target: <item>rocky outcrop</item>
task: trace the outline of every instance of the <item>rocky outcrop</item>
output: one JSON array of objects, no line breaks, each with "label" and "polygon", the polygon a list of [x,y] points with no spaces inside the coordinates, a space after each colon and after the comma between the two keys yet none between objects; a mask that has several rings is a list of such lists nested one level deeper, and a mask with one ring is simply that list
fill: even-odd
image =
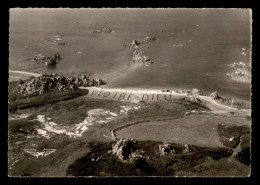
[{"label": "rocky outcrop", "polygon": [[134,39],[131,43],[122,45],[125,47],[127,47],[134,48],[139,47],[139,46],[144,44],[148,44],[155,41],[156,40],[158,40],[154,37],[147,37],[145,38],[140,40]]},{"label": "rocky outcrop", "polygon": [[191,94],[196,95],[203,95],[202,91],[198,89],[194,88],[193,88],[191,92]]},{"label": "rocky outcrop", "polygon": [[164,145],[159,145],[159,151],[161,156],[172,155],[176,154],[175,153],[175,150],[173,146],[169,144],[162,144]]},{"label": "rocky outcrop", "polygon": [[[129,159],[129,158],[131,154],[132,153],[136,151],[136,149],[134,145],[135,141],[136,142],[134,139],[130,139],[122,138],[118,140],[112,145],[112,154],[116,156],[121,160],[123,161]],[[133,153],[132,156],[133,158]]]},{"label": "rocky outcrop", "polygon": [[52,66],[56,65],[59,60],[61,60],[61,57],[59,53],[56,53],[52,56],[47,57],[41,54],[38,54],[34,56],[31,60],[37,64],[40,64],[45,63],[46,66]]},{"label": "rocky outcrop", "polygon": [[216,90],[215,92],[211,93],[213,94],[208,95],[214,99],[219,99],[219,96]]},{"label": "rocky outcrop", "polygon": [[[93,78],[89,76],[78,74],[73,75],[67,78],[64,76],[56,73],[53,73],[49,74],[42,74],[38,77],[36,77],[29,81],[20,81],[20,82],[16,90],[20,94],[26,95],[31,94],[43,94],[43,93],[51,91],[53,89],[57,89],[60,91],[64,91],[72,89],[73,90],[78,90],[80,86],[88,87],[91,86],[98,86],[103,85],[106,83],[101,79],[97,78]],[[59,57],[58,55],[55,57]]]},{"label": "rocky outcrop", "polygon": [[137,63],[142,63],[146,65],[147,66],[149,66],[153,63],[144,51],[136,51],[136,49],[133,53],[132,62]]}]

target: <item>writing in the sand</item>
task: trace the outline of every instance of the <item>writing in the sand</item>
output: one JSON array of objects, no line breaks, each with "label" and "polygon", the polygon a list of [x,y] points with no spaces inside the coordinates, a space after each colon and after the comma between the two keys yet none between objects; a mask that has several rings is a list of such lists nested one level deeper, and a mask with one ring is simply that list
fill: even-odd
[{"label": "writing in the sand", "polygon": [[102,91],[95,91],[95,90],[91,92],[88,95],[102,98],[106,98],[120,100],[132,101],[133,100],[150,101],[168,101],[172,100],[172,95],[170,94],[146,94],[140,93],[136,94],[130,93],[114,92]]}]

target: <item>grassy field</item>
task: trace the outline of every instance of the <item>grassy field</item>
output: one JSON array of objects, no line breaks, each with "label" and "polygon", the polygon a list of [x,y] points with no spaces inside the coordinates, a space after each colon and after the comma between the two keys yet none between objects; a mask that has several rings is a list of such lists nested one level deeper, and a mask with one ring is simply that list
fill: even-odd
[{"label": "grassy field", "polygon": [[[131,126],[118,131],[116,133],[119,138],[123,137],[128,138],[133,138],[139,140],[148,140],[168,142],[175,142],[185,144],[192,144],[200,146],[217,147],[223,146],[222,142],[219,139],[219,135],[217,131],[221,123],[228,126],[235,124],[235,125],[249,125],[252,123],[245,118],[231,117],[227,117],[215,115],[195,114],[176,119],[163,121],[155,121],[147,122],[136,125]],[[226,136],[229,140],[230,137],[237,136],[232,131],[230,135]],[[249,130],[248,126],[244,128]],[[238,131],[239,129],[235,130]]]},{"label": "grassy field", "polygon": [[[9,115],[31,114],[26,118],[18,120],[9,120],[9,151],[8,155],[9,161],[9,175],[16,176],[26,175],[33,176],[62,176],[80,174],[79,170],[84,167],[80,165],[78,172],[75,169],[76,159],[89,161],[90,153],[87,153],[90,148],[87,143],[92,142],[101,144],[99,148],[104,152],[110,147],[111,137],[111,130],[116,128],[123,127],[128,124],[136,122],[141,123],[124,129],[117,132],[119,137],[133,137],[139,140],[143,140],[147,148],[154,146],[159,142],[167,140],[180,145],[191,143],[198,146],[207,146],[212,149],[224,146],[212,138],[217,138],[216,131],[209,132],[210,127],[214,125],[216,129],[217,124],[223,123],[227,125],[250,125],[250,119],[237,117],[225,117],[210,115],[194,115],[184,116],[185,112],[193,110],[202,111],[208,111],[207,107],[181,99],[170,102],[148,102],[132,103],[108,100],[97,99],[81,96],[73,99],[46,104],[39,106],[22,109],[18,109]],[[147,175],[149,174],[158,175],[158,169],[162,175],[173,175],[176,171],[182,171],[206,161],[205,155],[207,154],[203,153],[198,156],[193,154],[190,158],[185,158],[186,162],[182,164],[183,158],[180,158],[176,163],[177,167],[167,166],[169,162],[158,161],[153,164],[144,161],[140,161],[135,164],[123,164],[119,161],[111,156],[104,156],[108,158],[101,163],[89,162],[90,166],[87,165],[86,174],[107,175],[124,175],[128,174],[135,175]],[[89,110],[97,108],[110,111],[119,115],[109,123],[93,125],[79,138],[70,138],[65,135],[54,134],[48,139],[41,136],[36,133],[35,129],[41,127],[40,123],[34,120],[37,115],[43,115],[50,118],[60,126],[69,126],[79,123],[85,119]],[[46,148],[55,148],[56,152],[44,158],[36,158],[27,154],[22,150],[26,148],[34,148],[40,151]],[[120,114],[120,106],[141,106],[139,110],[132,109],[126,114]],[[138,169],[139,163],[147,166],[147,169]],[[98,174],[99,170],[104,170],[104,173]],[[126,172],[120,171],[117,169],[125,169]],[[191,161],[198,161],[195,165]],[[171,139],[179,137],[179,140]],[[147,140],[154,140],[149,143]],[[163,120],[158,122],[153,120]],[[136,137],[139,133],[140,138]],[[67,170],[70,165],[72,166]]]}]

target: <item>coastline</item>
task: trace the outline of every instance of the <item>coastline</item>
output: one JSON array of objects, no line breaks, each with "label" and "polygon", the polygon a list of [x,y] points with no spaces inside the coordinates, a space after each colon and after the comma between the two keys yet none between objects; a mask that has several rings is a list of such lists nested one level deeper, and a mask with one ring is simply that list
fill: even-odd
[{"label": "coastline", "polygon": [[[141,101],[139,97],[139,101],[137,97],[145,94],[155,96],[153,95],[157,95],[157,99],[158,99],[158,95],[168,95],[173,96],[173,99],[192,97],[193,96],[186,94],[188,93],[179,93],[173,92],[176,90],[171,88],[171,92],[164,92],[163,93],[161,89],[157,89],[129,88],[114,88],[113,86],[113,82],[116,82],[117,79],[128,74],[135,71],[135,69],[137,69],[143,65],[138,64],[134,64],[134,65],[129,64],[131,68],[124,68],[124,69],[123,73],[121,70],[117,70],[114,72],[103,76],[104,79],[110,79],[108,84],[103,87],[80,87],[80,89],[86,89],[90,90],[90,95],[94,90],[99,91],[104,91],[118,93],[130,93],[137,95],[135,100],[131,100],[131,101],[136,102]],[[223,110],[235,111],[239,110],[240,112],[244,112],[244,114],[249,115],[251,115],[251,109],[240,109],[226,105],[210,97],[202,95],[196,95],[196,99],[197,98],[201,99],[203,104],[207,105],[211,109],[216,112],[221,112],[221,108],[225,109]],[[13,79],[12,73],[20,75],[20,78],[28,78],[32,76],[35,77],[40,76],[40,74],[32,72],[25,71],[21,71],[9,70],[9,79]],[[97,97],[99,98],[103,98],[104,97]],[[98,98],[94,96],[93,96],[94,98]],[[114,78],[111,77],[113,76]]]}]

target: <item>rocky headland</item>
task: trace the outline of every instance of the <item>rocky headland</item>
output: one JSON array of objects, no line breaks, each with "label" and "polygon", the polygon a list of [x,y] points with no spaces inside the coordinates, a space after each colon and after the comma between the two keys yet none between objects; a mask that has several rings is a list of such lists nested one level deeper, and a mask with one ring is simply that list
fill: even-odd
[{"label": "rocky headland", "polygon": [[20,94],[24,95],[35,94],[42,94],[48,92],[49,92],[54,89],[58,89],[60,91],[64,91],[72,89],[73,90],[78,90],[80,86],[87,87],[94,86],[98,86],[106,84],[102,79],[98,78],[93,78],[89,76],[77,74],[71,76],[66,78],[66,77],[60,74],[54,73],[50,73],[52,74],[39,74],[41,75],[30,80],[24,81],[21,80],[18,85],[16,89],[16,91]]}]

